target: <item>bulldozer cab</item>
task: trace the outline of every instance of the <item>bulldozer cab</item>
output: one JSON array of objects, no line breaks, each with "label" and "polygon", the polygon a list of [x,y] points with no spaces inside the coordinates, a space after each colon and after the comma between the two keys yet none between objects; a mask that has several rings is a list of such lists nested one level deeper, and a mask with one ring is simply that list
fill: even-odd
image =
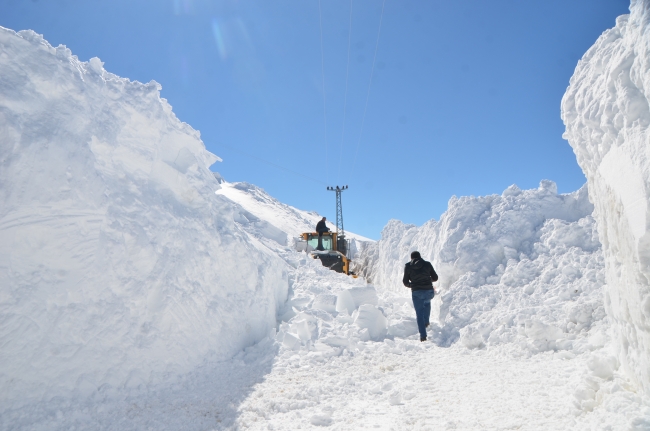
[{"label": "bulldozer cab", "polygon": [[[337,251],[337,240],[336,242],[337,233],[333,232],[326,232],[322,234],[321,243],[322,249],[326,251]],[[315,232],[311,233],[302,233],[303,240],[307,241],[308,250],[318,250],[321,248],[318,243],[319,241],[319,234]]]},{"label": "bulldozer cab", "polygon": [[[329,251],[337,251],[347,256],[348,246],[348,241],[343,237],[338,237],[337,232],[324,232],[321,239],[322,246],[322,250]],[[309,250],[321,250],[318,244],[319,238],[319,234],[314,232],[312,233],[304,233],[301,235],[303,240],[307,242],[307,246]]]},{"label": "bulldozer cab", "polygon": [[350,275],[350,260],[346,257],[347,247],[347,241],[343,238],[338,238],[336,232],[324,232],[321,237],[319,242],[319,234],[316,232],[301,233],[301,239],[307,243],[303,250],[311,253],[312,257],[320,260],[323,265],[337,272],[341,272]]}]

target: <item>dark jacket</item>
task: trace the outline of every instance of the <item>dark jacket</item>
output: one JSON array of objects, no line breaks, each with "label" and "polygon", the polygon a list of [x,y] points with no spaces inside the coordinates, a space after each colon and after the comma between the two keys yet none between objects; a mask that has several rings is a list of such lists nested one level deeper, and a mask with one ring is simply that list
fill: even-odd
[{"label": "dark jacket", "polygon": [[321,233],[328,232],[330,231],[328,227],[326,226],[326,222],[322,220],[318,222],[316,228],[316,232]]},{"label": "dark jacket", "polygon": [[409,287],[413,290],[429,290],[433,289],[432,282],[437,281],[438,277],[431,263],[420,258],[410,262],[406,263],[404,273],[403,282],[406,287]]}]

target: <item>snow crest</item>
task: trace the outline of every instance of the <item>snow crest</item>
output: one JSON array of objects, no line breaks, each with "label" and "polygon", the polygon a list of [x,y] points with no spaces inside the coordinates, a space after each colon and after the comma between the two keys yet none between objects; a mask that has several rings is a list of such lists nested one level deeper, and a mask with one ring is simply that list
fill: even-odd
[{"label": "snow crest", "polygon": [[278,309],[285,303],[288,291],[287,264],[234,221],[241,215],[240,206],[214,193],[220,186],[208,167],[219,159],[205,149],[198,132],[176,118],[166,100],[159,97],[159,84],[132,82],[107,72],[98,58],[82,63],[65,46],[53,47],[32,31],[16,32],[0,27],[0,344],[0,404],[10,409],[35,400],[46,402],[60,394],[101,398],[119,388],[136,388],[188,372],[206,360],[224,359],[273,333]]},{"label": "snow crest", "polygon": [[595,204],[594,216],[597,221],[605,258],[606,272],[605,304],[618,340],[618,357],[628,376],[649,395],[650,391],[650,220],[649,216],[650,170],[650,37],[650,0],[633,0],[630,8],[631,14],[618,17],[614,28],[604,32],[579,62],[562,101],[562,117],[566,127],[565,138],[569,141],[588,180],[590,200]]},{"label": "snow crest", "polygon": [[433,302],[433,313],[438,321],[436,340],[442,346],[460,341],[470,349],[510,343],[528,353],[547,351],[565,351],[571,355],[593,350],[603,346],[606,340],[602,294],[604,279],[604,264],[586,187],[570,194],[558,195],[555,183],[543,180],[538,189],[521,191],[517,186],[508,187],[502,195],[452,198],[440,221],[432,220],[419,227],[393,220],[383,229],[381,240],[364,248],[360,260],[360,272],[378,287],[395,292],[406,291],[402,284],[403,266],[410,258],[410,251],[418,250],[424,258],[432,262],[440,278],[436,286],[437,295]]},{"label": "snow crest", "polygon": [[[214,174],[219,177],[221,186],[217,193],[225,196],[242,206],[255,219],[264,219],[290,236],[295,237],[302,233],[315,231],[316,224],[321,220],[322,216],[315,212],[310,212],[297,209],[281,202],[269,195],[265,190],[252,184],[244,182],[229,183],[217,173]],[[362,242],[373,242],[373,240],[351,232],[346,231],[346,238]],[[336,231],[336,224],[327,219],[326,224],[332,231]]]}]

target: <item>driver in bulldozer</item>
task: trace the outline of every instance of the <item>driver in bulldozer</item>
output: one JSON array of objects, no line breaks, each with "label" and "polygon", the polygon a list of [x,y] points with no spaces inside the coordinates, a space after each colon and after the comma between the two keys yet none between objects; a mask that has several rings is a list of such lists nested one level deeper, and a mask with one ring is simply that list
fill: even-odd
[{"label": "driver in bulldozer", "polygon": [[323,251],[324,249],[323,245],[322,244],[322,237],[323,233],[328,232],[330,232],[330,230],[326,225],[326,217],[324,217],[317,223],[316,227],[316,231],[318,234],[318,246],[317,244],[316,250]]}]

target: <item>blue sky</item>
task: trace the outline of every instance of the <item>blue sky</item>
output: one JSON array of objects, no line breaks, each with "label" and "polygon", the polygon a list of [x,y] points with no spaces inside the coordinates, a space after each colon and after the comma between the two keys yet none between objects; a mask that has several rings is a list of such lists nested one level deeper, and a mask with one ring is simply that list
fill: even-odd
[{"label": "blue sky", "polygon": [[561,136],[560,102],[578,60],[603,31],[614,26],[616,16],[628,13],[628,0],[462,0],[320,0],[294,0],[38,0],[1,0],[0,25],[16,30],[32,29],[42,34],[52,45],[65,44],[83,61],[98,56],[107,70],[136,81],[158,81],[178,117],[200,131],[207,148],[224,159],[212,167],[230,181],[245,181],[258,185],[282,202],[335,219],[335,195],[325,189],[327,185],[350,185],[343,195],[345,229],[376,239],[391,217],[418,225],[443,213],[451,196],[499,194],[511,184],[534,189],[542,179],[556,180],[560,192],[572,192],[586,181],[567,142]]}]

